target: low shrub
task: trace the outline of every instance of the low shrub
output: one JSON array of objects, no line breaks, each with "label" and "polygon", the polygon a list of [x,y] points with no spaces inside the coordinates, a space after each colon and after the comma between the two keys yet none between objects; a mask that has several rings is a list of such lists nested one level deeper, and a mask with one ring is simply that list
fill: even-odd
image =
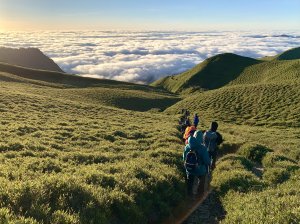
[{"label": "low shrub", "polygon": [[224,196],[227,192],[231,190],[241,192],[247,192],[251,190],[260,189],[265,185],[252,173],[248,171],[236,169],[228,171],[222,171],[217,170],[218,168],[214,171],[213,178],[211,184],[215,189],[220,196]]},{"label": "low shrub", "polygon": [[288,162],[293,164],[297,164],[297,162],[283,155],[276,153],[269,153],[263,158],[262,163],[262,165],[265,167],[271,167],[275,166],[279,162]]},{"label": "low shrub", "polygon": [[269,168],[264,171],[263,176],[264,181],[265,181],[270,185],[274,185],[282,183],[290,178],[290,174],[286,169],[282,168]]},{"label": "low shrub", "polygon": [[244,157],[236,154],[229,154],[225,156],[218,160],[218,170],[232,170],[240,168],[241,169],[246,169],[250,171],[251,171],[254,165],[252,164],[254,163]]},{"label": "low shrub", "polygon": [[18,217],[15,216],[9,209],[5,208],[0,208],[0,223],[3,224],[39,224],[39,222],[38,222],[32,218]]},{"label": "low shrub", "polygon": [[299,194],[300,196],[299,183],[299,178],[291,179],[276,187],[259,192],[253,192],[243,193],[230,191],[222,200],[222,203],[227,213],[225,218],[222,222],[223,224],[242,223],[240,224],[257,223],[272,223],[293,224],[300,223],[300,214],[299,210],[300,206]]},{"label": "low shrub", "polygon": [[239,154],[246,157],[248,159],[254,162],[261,163],[264,157],[268,152],[272,152],[272,150],[266,147],[261,145],[245,144],[238,150],[238,154]]},{"label": "low shrub", "polygon": [[60,224],[79,224],[80,222],[79,216],[78,215],[70,214],[66,212],[61,210],[58,210],[54,212],[51,217],[51,223]]}]

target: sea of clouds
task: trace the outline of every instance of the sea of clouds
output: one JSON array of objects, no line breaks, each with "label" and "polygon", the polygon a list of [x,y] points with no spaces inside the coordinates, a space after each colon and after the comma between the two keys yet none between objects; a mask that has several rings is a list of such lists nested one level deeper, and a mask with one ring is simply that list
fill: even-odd
[{"label": "sea of clouds", "polygon": [[249,57],[258,58],[265,56],[271,56],[279,53],[291,48],[300,46],[300,32],[228,32],[140,32],[94,31],[52,32],[4,32],[0,33],[0,47],[11,47],[15,48],[28,47],[33,47],[38,48],[55,61],[65,72],[77,74],[84,76],[103,78],[140,83],[149,83],[164,76],[176,74],[186,71],[207,58],[220,53],[230,52]]}]

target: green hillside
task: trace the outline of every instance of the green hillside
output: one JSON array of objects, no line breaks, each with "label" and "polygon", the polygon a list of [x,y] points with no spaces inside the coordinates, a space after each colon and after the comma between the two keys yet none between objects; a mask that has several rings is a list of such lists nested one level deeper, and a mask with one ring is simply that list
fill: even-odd
[{"label": "green hillside", "polygon": [[[211,120],[217,120],[225,142],[220,146],[217,167],[214,171],[211,184],[218,199],[215,203],[216,208],[223,207],[226,212],[225,216],[217,217],[214,221],[222,219],[222,223],[300,223],[299,207],[300,135],[300,90],[299,60],[259,61],[230,54],[224,54],[207,60],[198,66],[198,72],[179,75],[178,84],[174,78],[164,78],[165,82],[170,84],[170,90],[177,92],[205,88],[194,84],[200,83],[207,87],[205,91],[197,92],[179,97],[166,91],[152,87],[121,82],[87,78],[61,73],[31,69],[0,63],[0,220],[4,223],[48,224],[53,223],[75,224],[88,223],[159,223],[173,212],[173,208],[186,199],[185,175],[181,159],[183,147],[177,125],[177,114],[184,108],[200,115],[200,129],[207,129]],[[157,112],[166,109],[164,113]],[[233,72],[228,75],[225,71]]]},{"label": "green hillside", "polygon": [[[143,104],[152,104],[152,107],[160,107],[159,103],[155,99],[157,94],[163,99],[163,94],[152,92],[152,88],[148,88],[148,92],[140,90],[134,90],[134,85],[127,85],[128,90],[124,90],[121,82],[120,89],[111,87],[75,88],[62,88],[53,83],[54,87],[42,85],[46,83],[32,81],[5,73],[1,73],[0,90],[0,180],[0,212],[1,222],[19,223],[147,223],[150,219],[158,221],[169,214],[170,209],[178,204],[185,196],[184,178],[182,179],[180,152],[176,149],[181,148],[181,143],[177,136],[176,119],[163,114],[131,111],[112,107],[111,98],[115,98],[116,106],[120,106],[139,109],[145,109]],[[164,101],[164,108],[171,102]]]},{"label": "green hillside", "polygon": [[294,48],[286,51],[276,56],[275,59],[280,60],[289,60],[300,59],[300,47],[296,48]]},{"label": "green hillside", "polygon": [[170,94],[168,92],[160,90],[147,86],[109,80],[104,80],[88,78],[62,73],[52,72],[40,70],[36,70],[0,63],[0,81],[11,81],[45,86],[59,88],[62,90],[58,91],[52,88],[45,89],[48,93],[54,97],[59,97],[63,98],[65,96],[72,99],[85,101],[121,108],[140,111],[146,111],[151,109],[162,110],[166,109],[169,106],[180,100],[176,95]]},{"label": "green hillside", "polygon": [[300,93],[299,89],[300,85],[300,60],[287,60],[281,61],[275,60],[259,63],[245,68],[238,77],[227,85],[221,88],[200,93],[191,94],[176,104],[167,109],[167,112],[175,113],[179,112],[183,108],[187,108],[193,111],[197,111],[204,116],[210,119],[215,119],[226,122],[240,124],[278,126],[286,126],[299,127],[300,121]]},{"label": "green hillside", "polygon": [[227,84],[231,81],[237,78],[244,69],[249,66],[259,63],[257,60],[233,54],[227,53],[225,54],[221,54],[210,58],[201,63],[190,70],[181,74],[172,76],[166,77],[151,84],[152,86],[164,88],[172,92],[180,92],[186,89],[196,90],[199,89],[214,89],[219,88]]},{"label": "green hillside", "polygon": [[[286,60],[286,59],[272,60],[265,60],[247,67],[234,79],[226,85],[218,89],[210,90],[187,95],[183,100],[170,107],[165,112],[170,115],[180,113],[183,108],[188,109],[193,113],[199,113],[201,122],[200,129],[206,129],[212,120],[216,120],[220,125],[220,131],[224,136],[225,142],[220,148],[219,155],[221,156],[213,173],[212,185],[220,203],[214,206],[218,207],[222,206],[227,213],[221,223],[300,223],[299,209],[300,205],[299,180],[300,141],[299,137],[300,131],[300,60]],[[198,223],[202,223],[201,218]]]},{"label": "green hillside", "polygon": [[281,61],[275,60],[261,63],[247,67],[237,78],[229,83],[235,85],[265,83],[265,84],[276,83],[280,84],[281,83],[300,83],[300,60],[295,60]]},{"label": "green hillside", "polygon": [[299,92],[300,84],[262,84],[244,85],[228,87],[196,94],[181,101],[170,107],[166,111],[170,113],[176,113],[180,112],[182,108],[186,108],[192,111],[198,112],[202,116],[210,120],[217,120],[230,123],[238,124],[278,126],[283,126],[300,127],[300,90]]},{"label": "green hillside", "polygon": [[[267,82],[274,81],[278,78],[290,79],[289,74],[297,78],[300,70],[296,70],[299,66],[299,62],[294,59],[300,59],[300,47],[291,49],[276,56],[270,57],[265,57],[260,60],[257,60],[233,54],[221,54],[207,59],[190,70],[181,74],[165,77],[150,84],[153,86],[163,88],[175,93],[186,93],[193,92],[196,90],[210,90],[222,87],[230,83],[250,83],[265,81]],[[285,75],[281,77],[284,72]]]}]

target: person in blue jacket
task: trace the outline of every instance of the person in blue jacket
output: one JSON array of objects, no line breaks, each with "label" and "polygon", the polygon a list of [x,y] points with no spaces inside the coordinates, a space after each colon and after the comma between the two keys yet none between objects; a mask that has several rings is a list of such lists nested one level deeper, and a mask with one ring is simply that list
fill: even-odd
[{"label": "person in blue jacket", "polygon": [[195,127],[197,128],[197,127],[199,123],[199,118],[197,112],[194,116],[194,122],[193,122]]},{"label": "person in blue jacket", "polygon": [[188,153],[192,148],[196,152],[199,163],[196,168],[192,171],[190,171],[186,170],[187,178],[187,183],[188,193],[189,195],[193,195],[193,187],[195,183],[198,183],[198,177],[200,181],[199,189],[199,192],[202,193],[204,192],[205,177],[208,173],[209,169],[208,168],[211,162],[207,149],[203,144],[203,133],[200,131],[196,131],[193,136],[189,137],[188,142],[188,143],[185,147],[183,154],[183,161],[186,161],[186,158]]}]

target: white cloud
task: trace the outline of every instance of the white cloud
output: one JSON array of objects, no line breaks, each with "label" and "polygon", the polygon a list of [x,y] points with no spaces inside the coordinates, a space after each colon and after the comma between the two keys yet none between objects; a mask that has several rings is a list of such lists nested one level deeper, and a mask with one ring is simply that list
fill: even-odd
[{"label": "white cloud", "polygon": [[39,48],[56,62],[61,68],[67,72],[86,76],[111,79],[141,83],[148,83],[163,76],[180,73],[187,70],[207,58],[220,53],[230,52],[242,55],[256,58],[274,55],[290,48],[300,46],[300,32],[271,32],[267,33],[261,32],[106,32],[98,31],[91,32],[85,31],[79,32],[54,32],[24,33],[16,32],[0,34],[0,46],[17,48],[22,47],[35,47]]}]

